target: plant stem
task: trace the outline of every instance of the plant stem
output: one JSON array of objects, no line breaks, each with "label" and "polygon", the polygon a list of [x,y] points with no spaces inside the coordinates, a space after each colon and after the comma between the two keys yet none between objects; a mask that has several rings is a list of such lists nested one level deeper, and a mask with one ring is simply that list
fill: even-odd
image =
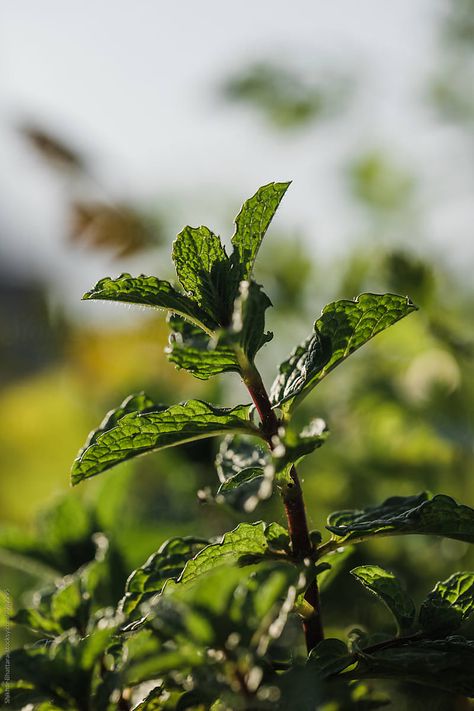
[{"label": "plant stem", "polygon": [[[302,489],[296,469],[292,464],[290,471],[290,480],[281,487],[281,494],[285,510],[293,555],[299,561],[314,558],[314,548],[310,540]],[[261,429],[271,449],[274,449],[280,424],[272,407],[259,371],[253,365],[243,370],[243,379],[255,405],[261,420]],[[316,576],[306,590],[305,599],[314,609],[314,614],[303,621],[303,625],[308,653],[319,642],[324,639],[318,586]]]}]

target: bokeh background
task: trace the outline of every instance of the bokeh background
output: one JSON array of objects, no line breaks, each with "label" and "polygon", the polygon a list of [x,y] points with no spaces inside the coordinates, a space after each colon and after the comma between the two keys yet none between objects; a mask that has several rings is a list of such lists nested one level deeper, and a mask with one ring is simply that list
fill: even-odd
[{"label": "bokeh background", "polygon": [[[35,587],[89,559],[91,533],[105,529],[116,554],[117,591],[130,571],[172,534],[219,534],[239,520],[231,510],[201,502],[195,492],[218,486],[213,464],[218,443],[211,440],[143,458],[71,490],[67,479],[70,465],[90,429],[129,393],[143,389],[165,404],[194,396],[230,406],[246,397],[237,376],[220,376],[204,384],[173,368],[162,354],[168,334],[164,317],[147,311],[79,300],[98,278],[126,271],[172,278],[170,243],[184,224],[206,224],[228,240],[241,202],[270,180],[294,180],[261,249],[256,274],[275,304],[268,323],[277,336],[261,353],[260,365],[269,385],[281,358],[308,333],[326,301],[353,297],[363,290],[407,293],[421,311],[377,338],[330,377],[306,403],[300,420],[324,416],[332,432],[328,443],[311,457],[302,471],[311,527],[321,529],[330,510],[378,503],[389,495],[411,495],[428,488],[473,505],[473,305],[474,2],[470,0],[363,0],[332,3],[308,1],[162,3],[146,0],[61,1],[3,0],[0,9],[0,574],[18,606],[29,600]],[[400,575],[417,600],[438,580],[474,564],[474,557],[465,543],[413,537],[374,543],[352,554],[345,567],[380,561]],[[390,627],[389,615],[365,597],[348,575],[333,582],[325,620],[336,634],[350,625]],[[275,498],[252,515],[284,522],[281,506]]]}]

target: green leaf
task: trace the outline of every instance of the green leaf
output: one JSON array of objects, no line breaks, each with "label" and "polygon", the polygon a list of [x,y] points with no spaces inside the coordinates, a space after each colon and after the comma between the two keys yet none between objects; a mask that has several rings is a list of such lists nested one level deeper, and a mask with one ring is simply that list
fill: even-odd
[{"label": "green leaf", "polygon": [[[226,408],[217,408],[198,400],[191,400],[185,403],[168,407],[161,405],[148,406],[142,410],[132,411],[117,417],[112,413],[108,415],[97,431],[92,432],[85,446],[79,453],[72,467],[72,481],[74,485],[85,479],[96,475],[122,462],[141,454],[232,431],[259,435],[258,429],[252,425],[249,419],[250,406],[239,406],[232,409]],[[123,402],[119,410],[125,406]]]},{"label": "green leaf", "polygon": [[219,543],[208,545],[192,559],[188,561],[177,583],[189,583],[215,569],[222,566],[239,566],[250,565],[258,561],[268,558],[278,558],[287,557],[289,549],[289,537],[287,531],[276,523],[265,524],[264,522],[258,522],[251,524],[243,523],[238,525],[235,529],[223,535]]},{"label": "green leaf", "polygon": [[273,486],[273,469],[269,452],[247,437],[238,435],[230,435],[225,438],[221,444],[216,460],[216,466],[221,484],[216,494],[216,502],[225,503],[240,511],[253,511],[260,500],[267,498],[271,495]]},{"label": "green leaf", "polygon": [[[15,691],[17,698],[24,700],[24,703],[43,700],[47,700],[61,708],[90,708],[90,690],[95,667],[108,646],[115,629],[115,620],[103,617],[101,626],[82,639],[74,632],[67,633],[46,644],[39,644],[12,651],[9,655],[9,665],[10,677],[8,687],[1,679],[0,684],[0,702],[5,702],[7,693]],[[6,657],[0,659],[0,666],[5,669]]]},{"label": "green leaf", "polygon": [[321,679],[325,679],[332,675],[341,671],[353,662],[352,656],[349,652],[346,645],[340,640],[334,638],[330,638],[319,642],[311,652],[308,659],[307,664],[316,675]]},{"label": "green leaf", "polygon": [[273,451],[273,456],[277,471],[281,471],[286,465],[294,463],[324,444],[329,434],[325,422],[320,418],[315,418],[299,433],[290,427],[280,428],[282,432],[278,437],[277,443]]},{"label": "green leaf", "polygon": [[119,605],[119,609],[129,616],[145,601],[162,590],[164,583],[169,579],[177,579],[182,572],[187,561],[198,553],[208,542],[204,539],[186,537],[184,538],[173,538],[165,542],[156,553],[152,554],[143,566],[135,570],[130,576],[126,585],[125,595]]},{"label": "green leaf", "polygon": [[457,572],[444,581],[437,583],[434,589],[427,597],[421,606],[419,619],[422,629],[430,635],[447,635],[458,629],[469,617],[474,609],[474,572]]},{"label": "green leaf", "polygon": [[356,653],[357,665],[353,670],[343,673],[342,678],[392,678],[405,682],[411,682],[429,686],[470,697],[474,697],[474,642],[468,641],[461,637],[449,637],[443,640],[431,640],[410,642],[368,653],[360,652]]},{"label": "green leaf", "polygon": [[[305,582],[298,567],[286,562],[266,562],[244,571],[229,558],[225,567],[210,567],[204,575],[199,575],[189,580],[187,585],[167,586],[163,595],[155,599],[151,614],[158,613],[158,619],[151,619],[155,629],[164,631],[164,640],[172,633],[179,642],[181,638],[217,648],[225,648],[229,642],[229,635],[237,632],[235,643],[248,654],[250,648],[263,655],[271,638],[277,639],[282,632],[288,615],[292,608],[298,592]],[[180,607],[186,614],[173,619],[172,607],[180,613]]]},{"label": "green leaf", "polygon": [[253,362],[255,355],[262,346],[273,338],[273,334],[269,332],[265,333],[265,311],[272,305],[270,299],[262,290],[261,286],[252,281],[241,281],[239,287],[239,293],[235,301],[232,324],[232,335],[244,352],[249,361]]},{"label": "green leaf", "polygon": [[270,397],[275,406],[284,405],[284,409],[291,410],[333,369],[373,337],[417,309],[408,298],[391,294],[378,294],[364,293],[352,301],[346,300],[336,301],[324,307],[321,317],[314,323],[314,333],[293,351],[287,360],[280,365],[279,373],[271,388]]},{"label": "green leaf", "polygon": [[235,221],[236,229],[232,241],[234,249],[233,259],[238,276],[238,282],[244,280],[250,280],[258,251],[270,223],[285,193],[291,182],[284,183],[273,183],[260,187],[256,193],[244,203]]},{"label": "green leaf", "polygon": [[240,367],[237,360],[234,347],[218,339],[210,337],[199,328],[180,317],[174,315],[168,320],[172,330],[169,339],[169,345],[166,349],[168,360],[180,368],[192,373],[196,378],[204,380],[223,372],[239,371]]},{"label": "green leaf", "polygon": [[115,279],[106,277],[100,280],[94,288],[84,294],[83,299],[105,300],[129,303],[159,308],[179,314],[207,330],[214,330],[217,326],[216,321],[193,300],[173,287],[169,282],[161,280],[156,277],[141,275],[133,278],[129,273],[124,273]]},{"label": "green leaf", "polygon": [[[256,503],[261,500],[269,497],[263,495],[266,491],[263,485],[266,480],[264,468],[249,467],[239,471],[238,473],[221,484],[216,493],[216,503],[225,503],[238,510],[249,512],[254,510]],[[270,494],[272,490],[272,486],[270,481]]]},{"label": "green leaf", "polygon": [[85,588],[83,579],[78,575],[62,580],[53,590],[48,589],[35,596],[35,603],[34,607],[19,610],[12,618],[14,622],[25,625],[37,632],[52,638],[73,627],[81,632],[85,630],[89,615],[91,603],[90,594]]},{"label": "green leaf", "polygon": [[224,483],[239,473],[242,469],[251,468],[263,468],[270,463],[271,458],[267,447],[262,446],[261,441],[242,435],[227,435],[221,443],[215,462],[218,475],[221,482]]},{"label": "green leaf", "polygon": [[416,614],[416,609],[413,601],[402,587],[398,579],[390,572],[376,565],[366,565],[354,568],[350,571],[352,575],[385,604],[393,615],[396,621],[400,632],[405,633],[409,632],[413,627]]},{"label": "green leaf", "polygon": [[474,539],[474,509],[457,503],[450,496],[438,495],[431,499],[425,491],[415,496],[407,497],[391,497],[379,505],[360,510],[345,510],[329,515],[327,528],[342,542],[350,541],[355,542],[377,536],[416,534],[427,534],[441,536],[472,543]]},{"label": "green leaf", "polygon": [[229,279],[230,263],[220,238],[204,226],[194,228],[189,226],[184,228],[174,241],[172,255],[178,277],[181,284],[190,298],[194,301],[207,313],[210,318],[222,327],[226,327],[230,322],[233,301]]}]

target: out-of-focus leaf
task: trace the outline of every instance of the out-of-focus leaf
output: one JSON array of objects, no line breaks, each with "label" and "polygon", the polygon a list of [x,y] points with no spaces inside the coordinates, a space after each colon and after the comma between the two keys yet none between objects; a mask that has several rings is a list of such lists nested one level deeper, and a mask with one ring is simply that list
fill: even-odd
[{"label": "out-of-focus leaf", "polygon": [[235,565],[240,566],[249,565],[266,558],[276,558],[288,555],[289,545],[289,539],[288,532],[278,524],[258,522],[253,524],[241,523],[233,530],[223,535],[222,539],[219,543],[208,545],[192,559],[187,562],[179,579],[179,583],[188,583],[219,567]]},{"label": "out-of-focus leaf", "polygon": [[60,574],[64,575],[72,573],[86,563],[94,559],[97,549],[94,534],[97,529],[94,519],[87,507],[75,496],[70,495],[55,499],[47,509],[40,512],[36,525],[36,530],[34,534],[21,529],[12,527],[0,529],[0,549],[7,551],[7,555],[12,555],[17,566],[36,575],[50,579],[57,578]]},{"label": "out-of-focus leaf", "polygon": [[218,454],[216,458],[216,468],[220,481],[223,483],[237,475],[242,469],[251,468],[263,468],[270,463],[270,458],[269,451],[257,440],[240,435],[227,435],[223,440],[220,446]]},{"label": "out-of-focus leaf", "polygon": [[166,580],[178,578],[188,560],[196,555],[208,542],[204,539],[187,537],[183,538],[173,538],[163,544],[157,552],[151,555],[144,565],[133,572],[127,581],[125,595],[119,606],[127,616],[131,615],[139,605],[153,595],[161,591]]},{"label": "out-of-focus leaf", "polygon": [[407,173],[387,159],[384,155],[377,151],[373,151],[361,156],[353,162],[349,169],[349,175],[350,185],[356,198],[368,207],[374,210],[387,212],[400,210],[407,205],[413,193],[414,181],[411,175]]},{"label": "out-of-focus leaf", "polygon": [[341,640],[330,638],[322,641],[311,651],[307,664],[320,679],[324,679],[343,670],[353,662],[352,656],[349,652],[346,645]]},{"label": "out-of-focus leaf", "polygon": [[199,400],[191,400],[185,403],[167,407],[162,405],[146,406],[144,410],[128,412],[116,419],[113,413],[108,415],[99,428],[99,433],[92,432],[86,445],[80,452],[73,465],[72,472],[72,483],[76,484],[109,468],[138,455],[191,441],[232,431],[259,435],[258,429],[252,425],[249,419],[250,406],[238,406],[232,409],[216,408]]},{"label": "out-of-focus leaf", "polygon": [[461,637],[455,636],[440,640],[415,641],[376,651],[369,654],[361,652],[356,654],[357,666],[343,675],[349,678],[391,678],[400,681],[417,683],[470,697],[474,697],[474,643]]},{"label": "out-of-focus leaf", "polygon": [[430,635],[445,635],[456,631],[469,617],[474,609],[474,572],[457,572],[444,581],[437,583],[434,589],[427,597],[421,606],[419,619],[422,629]]},{"label": "out-of-focus leaf", "polygon": [[152,244],[152,233],[144,217],[130,206],[123,204],[117,204],[111,205],[98,202],[74,202],[72,206],[71,225],[71,240],[82,243],[90,247],[111,249],[116,257],[121,258],[134,253]]},{"label": "out-of-focus leaf", "polygon": [[[10,652],[9,659],[9,681],[0,681],[0,703],[5,703],[9,694],[14,694],[25,702],[46,700],[62,708],[88,708],[90,703],[90,694],[92,678],[96,665],[108,646],[115,628],[114,620],[107,621],[104,617],[103,623],[90,634],[82,639],[74,632],[70,632],[57,638],[47,644],[29,646]],[[6,657],[0,659],[2,668],[5,668]]]},{"label": "out-of-focus leaf", "polygon": [[123,302],[158,308],[177,313],[206,330],[211,331],[217,327],[217,323],[193,300],[173,287],[168,281],[161,280],[156,277],[141,275],[133,278],[129,273],[124,273],[115,279],[106,276],[98,282],[94,288],[84,294],[83,299],[87,300],[91,299]]},{"label": "out-of-focus leaf", "polygon": [[272,386],[270,396],[273,404],[290,411],[333,369],[374,336],[394,324],[417,309],[408,298],[390,294],[362,294],[353,301],[343,300],[334,302],[324,307],[321,317],[314,323],[314,334],[295,349],[287,360],[280,365],[279,374]]},{"label": "out-of-focus leaf", "polygon": [[318,563],[321,564],[323,563],[329,566],[318,575],[318,587],[322,592],[331,586],[336,578],[343,570],[348,559],[352,554],[354,550],[353,546],[347,545],[348,546],[341,547],[319,558]]},{"label": "out-of-focus leaf", "polygon": [[37,126],[29,124],[26,124],[20,127],[20,131],[30,144],[39,154],[53,165],[62,169],[73,170],[81,172],[85,169],[84,157],[62,139],[43,129]]},{"label": "out-of-focus leaf", "polygon": [[216,466],[221,484],[216,494],[217,503],[224,502],[239,511],[253,511],[260,500],[268,498],[272,494],[274,472],[269,451],[245,437],[237,435],[226,437],[222,443],[216,459]]},{"label": "out-of-focus leaf", "polygon": [[179,368],[191,372],[195,377],[205,380],[220,373],[233,371],[238,372],[240,368],[233,346],[215,338],[211,337],[193,324],[180,317],[173,315],[169,320],[172,331],[170,335],[169,344],[166,350],[168,360],[173,363]]},{"label": "out-of-focus leaf", "polygon": [[[194,641],[206,645],[214,645],[218,648],[226,644],[230,633],[237,633],[236,645],[248,645],[260,654],[264,654],[271,638],[276,639],[281,635],[288,615],[292,609],[298,592],[305,583],[298,568],[288,563],[266,562],[258,566],[243,570],[229,557],[226,565],[222,567],[208,567],[206,574],[195,576],[185,586],[179,584],[165,589],[165,594],[157,598],[151,613],[155,628],[170,629],[173,624],[170,605],[179,611],[179,604],[190,608],[184,617],[180,614],[176,621],[176,631],[179,636],[187,632]],[[154,616],[158,613],[161,623]],[[201,623],[197,622],[197,616],[201,617]]]},{"label": "out-of-focus leaf", "polygon": [[416,614],[416,609],[413,600],[402,587],[398,579],[390,572],[376,565],[366,565],[355,568],[350,571],[352,575],[385,604],[393,615],[396,621],[400,632],[405,633],[409,632],[413,627]]},{"label": "out-of-focus leaf", "polygon": [[[324,683],[328,677],[341,671],[354,662],[344,642],[336,639],[329,638],[320,642],[311,652],[305,665],[294,664],[290,670],[279,677],[278,684],[281,694],[276,708],[280,711],[287,711],[287,709],[298,709],[298,711],[313,711],[320,708],[340,708],[353,708],[349,698],[345,698],[347,693],[344,689],[339,691],[333,686],[328,688]],[[340,691],[344,698],[338,699]]]},{"label": "out-of-focus leaf", "polygon": [[350,86],[348,78],[338,74],[329,73],[326,68],[322,74],[314,79],[320,72],[306,72],[302,74],[298,68],[290,68],[288,61],[283,64],[266,61],[257,61],[228,79],[222,87],[222,93],[226,99],[248,105],[256,109],[278,130],[294,130],[306,127],[326,117],[330,116],[344,105]]},{"label": "out-of-focus leaf", "polygon": [[345,542],[354,542],[376,536],[415,534],[427,534],[441,536],[467,542],[474,543],[474,509],[457,503],[450,496],[438,495],[430,499],[428,494],[425,492],[415,496],[405,497],[391,497],[380,505],[360,510],[347,510],[334,513],[329,516],[327,528],[338,538]]},{"label": "out-of-focus leaf", "polygon": [[84,587],[84,581],[79,574],[65,579],[56,587],[52,590],[47,590],[42,594],[36,594],[35,606],[31,608],[20,609],[12,618],[14,622],[25,625],[38,632],[49,637],[54,637],[74,627],[80,634],[85,632],[90,610],[91,603],[90,592]]}]

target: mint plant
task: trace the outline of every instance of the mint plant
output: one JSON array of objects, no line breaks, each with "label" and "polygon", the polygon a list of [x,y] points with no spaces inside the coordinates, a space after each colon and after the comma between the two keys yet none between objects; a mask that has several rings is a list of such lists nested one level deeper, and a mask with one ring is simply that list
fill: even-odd
[{"label": "mint plant", "polygon": [[[378,505],[333,513],[327,522],[328,537],[309,530],[302,487],[297,470],[298,463],[325,443],[329,433],[323,419],[316,417],[300,428],[294,413],[321,380],[369,340],[417,309],[406,295],[364,293],[354,299],[327,304],[308,337],[280,366],[270,389],[265,386],[256,361],[259,350],[274,337],[265,330],[265,315],[272,302],[252,276],[258,248],[290,183],[272,183],[259,189],[238,213],[230,256],[217,236],[206,227],[186,227],[175,240],[172,253],[178,279],[177,286],[153,276],[103,278],[84,298],[124,302],[166,310],[171,333],[166,357],[178,367],[203,380],[224,372],[238,372],[248,391],[250,402],[226,409],[196,399],[170,406],[153,402],[144,392],[128,396],[90,435],[71,468],[74,486],[130,459],[203,438],[223,437],[216,460],[219,482],[213,495],[214,501],[249,516],[265,498],[281,497],[287,528],[276,522],[243,522],[214,541],[190,536],[170,539],[128,578],[118,603],[110,582],[124,564],[112,543],[96,532],[88,553],[75,542],[75,566],[58,547],[40,555],[50,564],[61,552],[64,577],[37,595],[32,607],[18,610],[12,620],[37,632],[41,641],[10,653],[9,679],[0,686],[2,702],[21,708],[108,711],[112,709],[196,709],[218,711],[241,709],[375,709],[390,702],[372,680],[414,684],[446,693],[454,705],[457,696],[474,697],[474,642],[458,634],[474,608],[474,572],[457,572],[435,586],[418,608],[395,574],[377,565],[359,565],[351,570],[352,577],[387,607],[393,618],[394,634],[353,630],[346,640],[326,636],[320,593],[345,562],[351,546],[379,537],[424,534],[474,543],[474,510],[444,495],[393,496]],[[94,520],[83,523],[89,537],[94,529]]]}]

